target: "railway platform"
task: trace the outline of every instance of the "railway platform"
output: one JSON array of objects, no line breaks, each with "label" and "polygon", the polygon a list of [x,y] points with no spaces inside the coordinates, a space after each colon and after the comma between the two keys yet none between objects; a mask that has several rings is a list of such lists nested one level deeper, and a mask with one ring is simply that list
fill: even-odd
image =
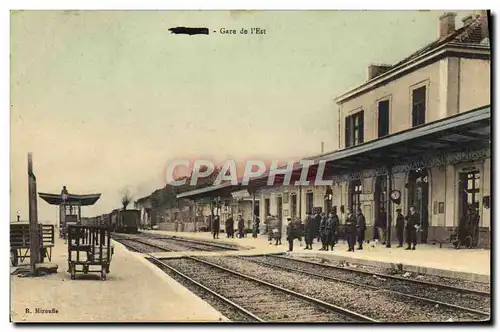
[{"label": "railway platform", "polygon": [[[390,269],[401,269],[411,272],[489,283],[490,279],[490,250],[482,249],[469,249],[455,250],[452,246],[439,248],[439,245],[419,244],[415,251],[397,247],[393,244],[391,249],[379,244],[375,247],[365,243],[363,251],[347,252],[347,245],[342,240],[335,246],[334,251],[318,251],[322,247],[315,239],[312,250],[304,250],[304,244],[300,248],[298,240],[295,240],[292,256],[315,257],[338,261],[342,261],[354,264],[373,266]],[[281,246],[270,245],[267,240],[267,236],[261,235],[256,239],[249,234],[247,238],[226,238],[224,233],[220,234],[220,240],[213,240],[211,234],[207,232],[196,233],[159,231],[145,231],[154,234],[182,237],[242,246],[249,249],[230,253],[232,255],[260,255],[287,252],[288,244],[283,237]],[[217,252],[201,253],[195,254],[210,256],[227,255],[229,252]],[[159,253],[157,257],[176,257],[185,253]]]},{"label": "railway platform", "polygon": [[11,321],[15,323],[32,322],[183,322],[209,322],[228,321],[224,316],[198,297],[182,286],[137,254],[129,251],[122,245],[113,241],[114,251],[107,280],[102,281],[99,274],[78,275],[76,280],[71,280],[67,268],[67,247],[62,240],[56,238],[52,261],[58,265],[58,273],[36,278],[22,278],[15,274],[11,275]]}]

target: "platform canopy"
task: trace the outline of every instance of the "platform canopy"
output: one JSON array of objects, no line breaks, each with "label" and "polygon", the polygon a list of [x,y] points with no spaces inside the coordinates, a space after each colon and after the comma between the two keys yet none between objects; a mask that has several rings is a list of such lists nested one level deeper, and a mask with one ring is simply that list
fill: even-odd
[{"label": "platform canopy", "polygon": [[[345,181],[352,178],[351,174],[369,169],[389,166],[394,173],[403,172],[420,168],[433,167],[484,159],[489,157],[491,152],[491,106],[484,107],[445,118],[348,148],[312,157],[302,159],[312,161],[306,180],[315,180],[319,165],[324,163],[325,167],[322,179],[326,180],[345,176]],[[251,179],[248,185],[242,185],[240,177],[236,186],[229,183],[224,183],[179,194],[176,198],[184,198],[195,199],[211,197],[230,197],[232,192],[245,188],[254,191],[267,186],[269,170],[264,175]],[[291,184],[300,179],[303,166],[297,163],[291,171]],[[277,174],[273,185],[278,186],[283,185],[284,174]]]},{"label": "platform canopy", "polygon": [[89,206],[95,204],[102,194],[87,194],[81,195],[75,194],[65,193],[63,198],[63,194],[57,194],[43,193],[39,192],[39,197],[45,201],[49,204],[54,205],[60,205],[64,203],[75,203],[81,206]]}]

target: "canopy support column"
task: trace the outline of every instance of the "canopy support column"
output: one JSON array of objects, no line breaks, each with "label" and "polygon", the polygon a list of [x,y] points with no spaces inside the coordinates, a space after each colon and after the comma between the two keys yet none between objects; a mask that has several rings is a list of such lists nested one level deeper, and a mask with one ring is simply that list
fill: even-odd
[{"label": "canopy support column", "polygon": [[387,248],[391,248],[391,244],[392,212],[392,201],[390,195],[392,191],[392,180],[393,176],[392,171],[392,165],[387,165],[387,189],[386,198],[387,202],[386,215],[386,228],[387,232],[386,237],[386,246]]}]

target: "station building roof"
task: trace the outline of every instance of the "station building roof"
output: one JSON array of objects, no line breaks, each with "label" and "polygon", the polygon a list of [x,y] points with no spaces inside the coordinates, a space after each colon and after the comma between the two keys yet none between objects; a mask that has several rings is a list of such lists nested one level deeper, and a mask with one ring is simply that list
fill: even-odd
[{"label": "station building roof", "polygon": [[[412,161],[423,160],[427,157],[439,157],[446,153],[463,152],[467,151],[491,148],[491,108],[489,105],[480,108],[428,123],[361,144],[344,149],[309,158],[313,163],[309,168],[307,180],[315,180],[319,163],[326,163],[322,179],[329,179],[336,175],[340,175],[369,168],[400,165]],[[267,186],[269,170],[264,175],[251,179],[247,185],[242,185],[240,177],[238,184],[224,183],[179,194],[176,198],[186,198],[193,199],[223,197],[229,197],[231,192],[243,189],[256,190]],[[301,164],[296,164],[291,171],[291,184],[299,180],[303,168]],[[275,176],[274,186],[281,186],[286,174],[279,174]]]},{"label": "station building roof", "polygon": [[[86,194],[82,195],[74,194],[67,194],[66,200],[65,198],[66,203],[78,203],[82,206],[89,206],[95,204],[101,196],[100,192],[99,194]],[[63,204],[63,199],[61,194],[55,194],[45,193],[39,192],[39,197],[51,205],[59,205]]]}]

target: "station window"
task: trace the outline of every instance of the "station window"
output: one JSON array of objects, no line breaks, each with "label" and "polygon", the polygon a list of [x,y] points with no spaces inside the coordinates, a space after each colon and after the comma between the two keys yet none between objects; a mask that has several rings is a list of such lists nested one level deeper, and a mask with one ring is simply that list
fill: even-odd
[{"label": "station window", "polygon": [[348,147],[363,143],[364,141],[364,111],[360,111],[356,113],[349,116],[345,118],[345,146]]},{"label": "station window", "polygon": [[412,91],[412,125],[413,127],[421,125],[425,123],[426,101],[426,86],[422,86]]},{"label": "station window", "polygon": [[297,195],[295,194],[291,194],[293,195],[290,195],[291,202],[291,206],[290,211],[291,217],[295,217],[297,214]]},{"label": "station window", "polygon": [[378,137],[382,137],[388,135],[389,133],[389,123],[390,119],[389,114],[389,100],[383,100],[378,103]]},{"label": "station window", "polygon": [[312,214],[313,212],[313,193],[311,192],[307,193],[306,194],[306,213],[308,214]]},{"label": "station window", "polygon": [[360,180],[354,180],[350,182],[349,186],[348,207],[352,208],[354,213],[356,209],[357,208],[361,206],[361,196],[363,192],[363,188],[362,184]]},{"label": "station window", "polygon": [[265,213],[265,217],[269,216],[270,214],[270,199],[268,198],[266,198],[264,203]]}]

